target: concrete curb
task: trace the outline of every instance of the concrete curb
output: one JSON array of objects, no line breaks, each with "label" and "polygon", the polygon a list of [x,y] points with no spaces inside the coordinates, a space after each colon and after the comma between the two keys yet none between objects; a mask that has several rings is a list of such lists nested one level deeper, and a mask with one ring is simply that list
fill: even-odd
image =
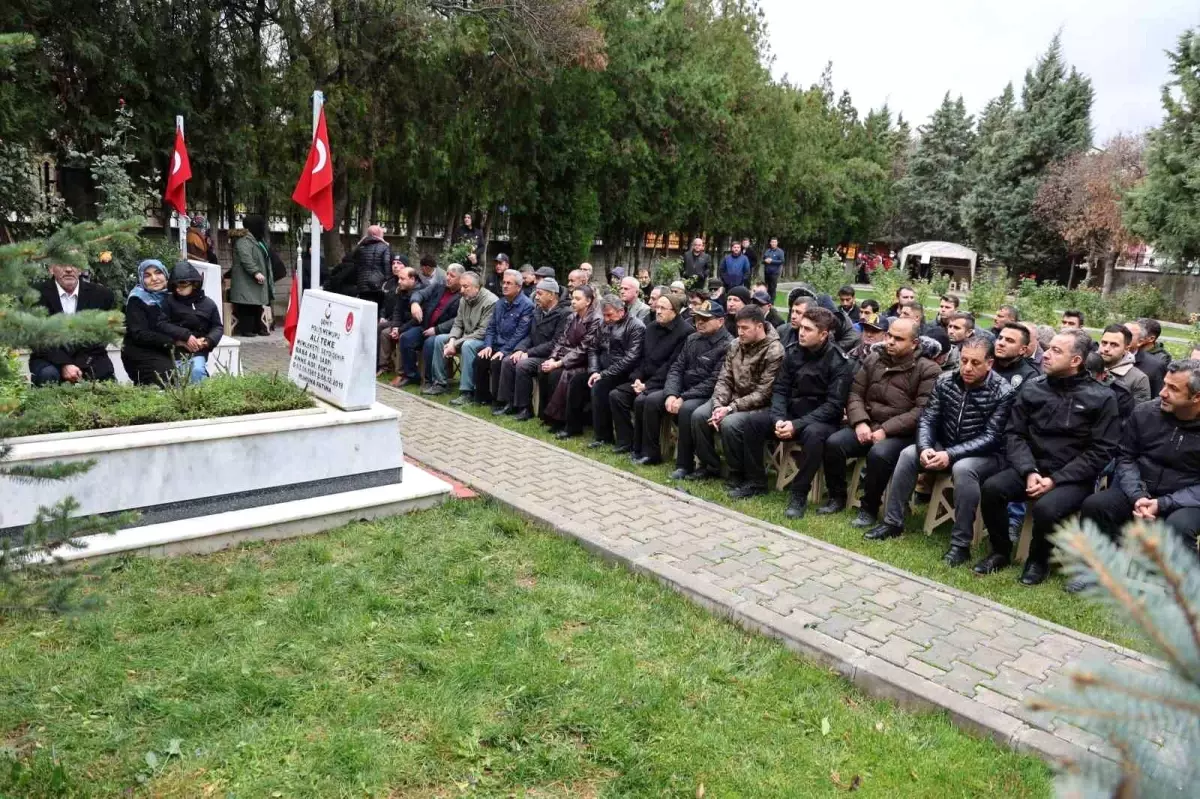
[{"label": "concrete curb", "polygon": [[[914,711],[944,710],[956,726],[1021,752],[1032,753],[1054,764],[1081,761],[1100,755],[1034,727],[1019,718],[962,695],[813,628],[817,619],[799,611],[785,617],[685,571],[645,556],[631,556],[605,546],[605,537],[577,531],[571,519],[539,503],[508,495],[485,479],[454,466],[426,459],[418,447],[409,445],[408,452],[417,460],[481,491],[520,515],[547,526],[604,559],[658,580],[702,607],[751,631],[781,641],[789,650],[844,677],[871,696],[888,699]],[[678,500],[703,506],[707,513],[718,513],[737,522],[792,538],[837,555],[970,602],[1043,626],[1048,630],[1158,666],[1157,662],[1143,655],[921,577],[779,526],[758,520],[522,434],[492,425],[495,430],[633,481]],[[479,423],[487,422],[462,411],[383,385],[381,389]]]}]

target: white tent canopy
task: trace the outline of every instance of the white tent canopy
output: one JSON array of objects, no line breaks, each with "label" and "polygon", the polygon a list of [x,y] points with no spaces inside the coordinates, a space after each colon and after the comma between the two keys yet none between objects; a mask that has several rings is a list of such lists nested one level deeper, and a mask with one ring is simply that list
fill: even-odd
[{"label": "white tent canopy", "polygon": [[918,256],[921,263],[930,263],[932,259],[950,259],[969,262],[970,271],[970,281],[974,283],[977,258],[976,252],[962,245],[949,242],[937,241],[928,241],[912,244],[902,249],[899,255],[898,261],[901,266],[907,265],[909,256]]}]

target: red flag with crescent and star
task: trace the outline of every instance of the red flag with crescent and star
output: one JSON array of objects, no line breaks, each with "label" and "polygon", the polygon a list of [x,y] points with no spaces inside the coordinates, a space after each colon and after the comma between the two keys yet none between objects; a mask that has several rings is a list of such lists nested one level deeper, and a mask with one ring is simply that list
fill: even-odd
[{"label": "red flag with crescent and star", "polygon": [[295,202],[308,209],[316,215],[323,229],[327,231],[333,229],[332,167],[325,115],[322,106],[306,163],[292,196]]},{"label": "red flag with crescent and star", "polygon": [[182,216],[186,216],[185,184],[192,176],[188,154],[186,147],[183,131],[177,127],[175,141],[164,199],[167,204],[171,206]]}]

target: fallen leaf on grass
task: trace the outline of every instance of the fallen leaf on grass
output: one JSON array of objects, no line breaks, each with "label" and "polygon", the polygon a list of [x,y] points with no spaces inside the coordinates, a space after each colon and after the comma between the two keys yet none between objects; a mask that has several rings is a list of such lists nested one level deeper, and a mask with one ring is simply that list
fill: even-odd
[{"label": "fallen leaf on grass", "polygon": [[851,779],[849,783],[844,783],[841,778],[839,772],[833,770],[830,774],[830,778],[835,786],[848,792],[856,791],[862,785],[862,779],[860,775],[854,775]]},{"label": "fallen leaf on grass", "polygon": [[883,732],[884,728],[884,723],[882,721],[875,723],[875,729],[879,732]]},{"label": "fallen leaf on grass", "polygon": [[696,789],[695,795],[696,799],[704,799],[706,792],[704,784],[700,783]]},{"label": "fallen leaf on grass", "polygon": [[827,717],[823,717],[821,720],[821,732],[823,736],[828,736],[831,731],[831,725]]}]

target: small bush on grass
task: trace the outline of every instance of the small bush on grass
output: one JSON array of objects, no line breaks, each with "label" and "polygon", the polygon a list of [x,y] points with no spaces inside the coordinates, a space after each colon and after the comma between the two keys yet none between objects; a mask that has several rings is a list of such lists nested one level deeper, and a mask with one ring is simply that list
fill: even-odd
[{"label": "small bush on grass", "polygon": [[182,408],[172,393],[154,388],[104,383],[47,387],[29,390],[24,396],[20,405],[5,424],[6,434],[14,436],[101,429],[130,425],[148,424],[291,410],[310,407],[312,402],[301,388],[280,376],[252,375],[243,377],[215,376],[189,390],[188,403]]},{"label": "small bush on grass", "polygon": [[833,255],[826,254],[817,262],[806,261],[799,266],[797,273],[798,280],[809,284],[819,293],[824,293],[836,297],[838,290],[849,282],[853,275],[849,273],[841,259]]},{"label": "small bush on grass", "polygon": [[976,270],[975,281],[970,288],[966,309],[977,316],[982,313],[992,313],[1005,302],[1007,294],[1007,282],[1006,275],[1003,269],[990,268],[980,268]]}]

